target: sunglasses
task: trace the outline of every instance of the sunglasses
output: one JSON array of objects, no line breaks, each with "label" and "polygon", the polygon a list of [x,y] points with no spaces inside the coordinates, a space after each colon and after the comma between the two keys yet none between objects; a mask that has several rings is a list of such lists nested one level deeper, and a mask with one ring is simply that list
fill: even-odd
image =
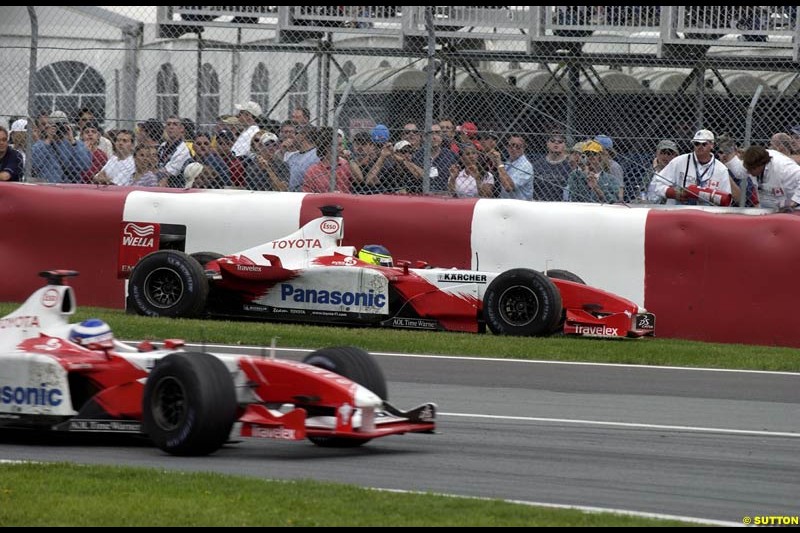
[{"label": "sunglasses", "polygon": [[523,145],[520,143],[508,143],[507,146],[513,148],[523,148]]},{"label": "sunglasses", "polygon": [[417,134],[418,132],[418,130],[405,130],[404,129],[403,134]]},{"label": "sunglasses", "polygon": [[693,143],[692,143],[695,147],[700,146],[705,146],[709,144],[708,142],[701,142],[693,141]]},{"label": "sunglasses", "polygon": [[667,155],[677,155],[677,153],[673,151],[669,150],[662,150],[658,153],[660,154]]},{"label": "sunglasses", "polygon": [[590,156],[597,156],[601,155],[597,152],[589,151],[585,151],[584,150],[583,155]]}]

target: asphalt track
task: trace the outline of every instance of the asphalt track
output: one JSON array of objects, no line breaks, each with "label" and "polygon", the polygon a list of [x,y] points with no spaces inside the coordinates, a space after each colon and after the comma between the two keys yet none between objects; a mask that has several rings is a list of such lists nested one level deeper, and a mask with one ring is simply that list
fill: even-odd
[{"label": "asphalt track", "polygon": [[[176,458],[136,442],[72,437],[47,439],[46,445],[18,433],[0,432],[0,460],[72,461],[89,464],[118,464],[196,471],[212,471],[274,479],[319,479],[382,488],[444,493],[699,518],[737,524],[746,516],[797,516],[800,509],[800,374],[692,369],[376,354],[389,382],[390,401],[405,409],[430,400],[440,406],[437,435],[413,434],[377,439],[358,449],[336,450],[318,448],[307,442],[245,441],[229,445],[208,458]],[[278,357],[301,358],[304,353],[279,351]]]}]

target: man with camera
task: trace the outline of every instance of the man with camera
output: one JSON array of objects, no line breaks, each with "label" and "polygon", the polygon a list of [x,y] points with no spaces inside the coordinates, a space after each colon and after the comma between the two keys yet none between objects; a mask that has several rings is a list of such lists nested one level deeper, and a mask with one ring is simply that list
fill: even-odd
[{"label": "man with camera", "polygon": [[81,183],[81,173],[89,169],[91,162],[91,154],[83,142],[74,135],[73,130],[67,120],[66,114],[62,111],[54,111],[48,118],[41,133],[41,138],[32,146],[32,173],[35,180],[53,183]]}]

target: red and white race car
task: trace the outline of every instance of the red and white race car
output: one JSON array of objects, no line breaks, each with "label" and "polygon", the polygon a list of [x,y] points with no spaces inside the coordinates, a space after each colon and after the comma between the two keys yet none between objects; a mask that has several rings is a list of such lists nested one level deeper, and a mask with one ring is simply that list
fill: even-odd
[{"label": "red and white race car", "polygon": [[49,283],[32,294],[22,306],[0,320],[0,427],[80,432],[144,433],[161,449],[174,455],[204,455],[214,452],[232,438],[246,437],[291,440],[308,439],[320,446],[358,446],[374,438],[411,432],[434,432],[436,404],[427,403],[405,413],[387,403],[387,384],[380,368],[368,353],[353,347],[327,348],[311,353],[301,362],[265,357],[239,356],[186,351],[181,340],[165,341],[163,349],[155,349],[148,341],[135,348],[116,340],[108,333],[94,331],[92,321],[107,326],[100,319],[71,325],[67,318],[75,312],[74,289],[64,283],[64,278],[78,274],[73,271],[43,271]]},{"label": "red and white race car", "polygon": [[546,274],[522,267],[499,273],[448,268],[430,268],[425,262],[400,261],[390,266],[361,261],[352,246],[341,246],[345,224],[339,206],[324,206],[321,215],[292,234],[227,256],[211,252],[186,253],[170,248],[142,254],[143,243],[157,247],[160,224],[143,221],[124,221],[120,244],[120,273],[129,274],[128,305],[141,315],[172,317],[235,317],[252,319],[475,332],[484,332],[487,325],[494,334],[534,336],[560,333],[598,337],[637,337],[655,334],[655,316],[628,299],[585,285],[577,275],[565,270],[549,270]]}]

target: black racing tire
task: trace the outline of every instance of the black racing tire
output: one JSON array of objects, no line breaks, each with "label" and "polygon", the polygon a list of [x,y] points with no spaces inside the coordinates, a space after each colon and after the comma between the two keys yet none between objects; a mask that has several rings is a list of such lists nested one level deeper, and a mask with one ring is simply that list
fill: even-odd
[{"label": "black racing tire", "polygon": [[190,257],[194,259],[199,263],[201,267],[205,268],[208,263],[219,258],[223,257],[223,255],[215,252],[201,251],[203,252],[197,252],[190,254]]},{"label": "black racing tire", "polygon": [[[388,399],[388,391],[385,377],[376,360],[368,353],[360,348],[352,347],[333,347],[318,350],[310,354],[303,359],[304,363],[331,371],[347,378],[370,390],[384,400]],[[364,444],[370,440],[369,438],[364,439],[341,437],[308,436],[309,440],[316,445],[322,447],[341,448],[356,447]]]},{"label": "black racing tire", "polygon": [[485,292],[483,306],[484,320],[494,334],[521,336],[531,336],[548,335],[553,331],[562,316],[562,304],[560,292],[552,281],[542,273],[529,269],[513,269],[502,273],[493,280]]},{"label": "black racing tire", "polygon": [[572,272],[567,270],[557,269],[550,269],[545,272],[548,277],[553,279],[557,279],[569,281],[581,284],[586,285],[585,281],[577,275]]},{"label": "black racing tire", "polygon": [[158,361],[146,382],[142,399],[143,429],[157,447],[169,454],[183,456],[201,456],[216,452],[228,439],[233,425],[237,417],[237,399],[231,374],[225,364],[215,356],[205,353],[180,352],[171,354]]},{"label": "black racing tire", "polygon": [[129,292],[133,308],[141,315],[167,317],[198,317],[205,308],[209,292],[209,284],[202,266],[199,262],[183,252],[172,250],[160,250],[147,255],[139,261],[132,271],[129,282]]}]

